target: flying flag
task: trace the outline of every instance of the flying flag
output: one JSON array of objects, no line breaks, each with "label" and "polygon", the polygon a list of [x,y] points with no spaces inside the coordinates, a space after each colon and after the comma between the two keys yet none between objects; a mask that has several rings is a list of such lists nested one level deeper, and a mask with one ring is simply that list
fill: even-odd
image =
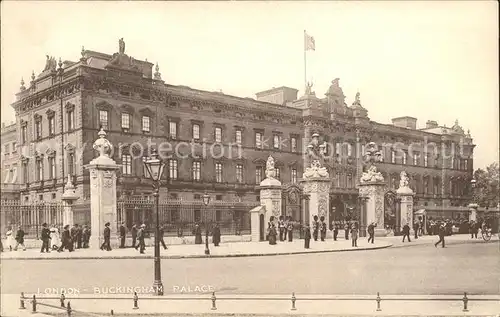
[{"label": "flying flag", "polygon": [[306,52],[308,50],[316,51],[315,50],[315,41],[314,37],[309,35],[305,32],[304,33],[304,39],[305,43],[304,43]]}]

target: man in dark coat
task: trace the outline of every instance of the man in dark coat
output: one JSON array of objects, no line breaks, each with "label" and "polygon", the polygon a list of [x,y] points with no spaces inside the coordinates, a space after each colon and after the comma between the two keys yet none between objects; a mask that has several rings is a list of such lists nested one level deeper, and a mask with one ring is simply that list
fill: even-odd
[{"label": "man in dark coat", "polygon": [[333,236],[334,241],[337,241],[338,234],[338,230],[339,228],[337,223],[334,219],[332,222],[332,226]]},{"label": "man in dark coat", "polygon": [[348,220],[346,218],[344,226],[345,240],[348,240],[349,238],[350,225]]},{"label": "man in dark coat", "polygon": [[76,224],[74,224],[72,228],[70,230],[71,243],[73,244],[73,249],[77,248],[77,239],[78,225]]},{"label": "man in dark coat", "polygon": [[18,251],[17,250],[20,244],[22,246],[24,251],[26,251],[26,248],[24,244],[24,239],[25,233],[21,226],[19,226],[17,231],[15,239],[16,241],[16,246],[14,247],[14,251]]},{"label": "man in dark coat", "polygon": [[284,217],[280,215],[278,223],[279,235],[279,239],[280,241],[284,241],[285,229]]},{"label": "man in dark coat", "polygon": [[193,233],[195,236],[195,244],[201,244],[203,243],[202,239],[202,235],[201,228],[197,222],[193,231]]},{"label": "man in dark coat", "polygon": [[136,244],[138,231],[137,225],[134,223],[131,229],[132,241],[132,247],[136,248]]},{"label": "man in dark coat", "polygon": [[145,240],[144,242],[145,236],[145,224],[142,224],[140,228],[137,233],[137,239],[139,243],[135,247],[136,251],[139,248],[141,254],[144,254],[145,246]]},{"label": "man in dark coat", "polygon": [[41,238],[42,242],[42,246],[40,252],[42,253],[46,252],[49,253],[50,235],[50,229],[48,229],[47,224],[48,223],[43,223],[42,225]]},{"label": "man in dark coat", "polygon": [[69,225],[65,225],[63,229],[61,241],[62,241],[60,248],[59,246],[58,252],[64,252],[64,250],[65,248],[69,250],[69,252],[73,252],[73,242],[72,242],[70,230]]},{"label": "man in dark coat", "polygon": [[159,236],[160,242],[164,249],[164,250],[168,249],[168,248],[165,243],[164,240],[164,233],[166,225],[165,224],[159,227]]},{"label": "man in dark coat", "polygon": [[440,243],[442,243],[442,248],[445,248],[445,241],[446,229],[444,223],[439,227],[439,241],[435,243],[435,247],[437,248],[437,245]]},{"label": "man in dark coat", "polygon": [[125,248],[126,231],[125,224],[126,223],[122,222],[119,229],[120,239],[120,244],[119,248]]},{"label": "man in dark coat", "polygon": [[91,234],[90,228],[86,225],[83,228],[82,232],[83,248],[89,248],[89,242]]},{"label": "man in dark coat", "polygon": [[418,233],[420,225],[419,224],[418,220],[413,224],[414,234],[414,238],[417,239],[418,239]]},{"label": "man in dark coat", "polygon": [[477,239],[478,232],[478,228],[476,224],[472,219],[470,222],[469,229],[470,227],[471,239],[473,238],[475,238]]},{"label": "man in dark coat", "polygon": [[310,247],[311,234],[311,230],[309,226],[309,224],[306,224],[304,228],[304,245],[305,249],[309,249]]},{"label": "man in dark coat", "polygon": [[314,241],[316,241],[318,240],[319,226],[318,217],[316,214],[313,218],[313,237]]},{"label": "man in dark coat", "polygon": [[408,238],[408,242],[411,242],[410,237],[410,228],[408,224],[405,224],[402,229],[403,239],[404,240],[401,242],[405,242],[405,241],[406,236]]},{"label": "man in dark coat", "polygon": [[291,216],[290,215],[287,224],[287,230],[288,242],[292,242],[293,240],[293,220]]},{"label": "man in dark coat", "polygon": [[77,224],[76,240],[77,246],[78,249],[82,248],[83,236],[83,231],[82,226],[81,226]]},{"label": "man in dark coat", "polygon": [[215,223],[215,225],[212,232],[212,235],[214,246],[219,246],[219,244],[221,240],[221,235],[220,228],[218,224],[219,223]]},{"label": "man in dark coat", "polygon": [[110,236],[111,232],[110,228],[110,224],[111,223],[107,222],[104,229],[103,234],[104,241],[100,248],[102,250],[110,251],[112,250],[110,244]]},{"label": "man in dark coat", "polygon": [[368,241],[369,244],[371,242],[373,245],[374,241],[374,227],[375,229],[374,223],[370,223],[368,226],[367,231],[369,236]]},{"label": "man in dark coat", "polygon": [[275,219],[273,215],[272,217],[271,215],[270,220],[268,223],[268,240],[270,245],[275,245],[278,243],[276,242],[278,233],[276,229],[276,226],[274,220]]},{"label": "man in dark coat", "polygon": [[324,216],[321,216],[320,219],[320,233],[321,241],[325,241],[327,230],[327,223],[326,225]]}]

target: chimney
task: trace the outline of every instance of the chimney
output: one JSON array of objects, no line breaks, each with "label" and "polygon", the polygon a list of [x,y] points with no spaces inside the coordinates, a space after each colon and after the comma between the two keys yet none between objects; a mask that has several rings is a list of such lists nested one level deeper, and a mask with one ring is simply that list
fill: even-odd
[{"label": "chimney", "polygon": [[392,120],[393,125],[396,126],[404,128],[412,129],[416,129],[416,127],[417,119],[412,117],[406,116],[402,117],[394,118]]},{"label": "chimney", "polygon": [[437,128],[438,126],[438,125],[437,121],[432,120],[428,120],[426,123],[426,129]]}]

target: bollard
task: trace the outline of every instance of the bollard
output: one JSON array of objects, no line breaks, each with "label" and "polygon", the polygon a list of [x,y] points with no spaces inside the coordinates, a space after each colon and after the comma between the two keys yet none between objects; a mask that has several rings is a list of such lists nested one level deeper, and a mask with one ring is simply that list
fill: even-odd
[{"label": "bollard", "polygon": [[65,299],[65,296],[63,292],[61,293],[60,302],[60,306],[61,308],[65,308],[65,301],[64,303]]},{"label": "bollard", "polygon": [[376,299],[377,303],[377,307],[376,311],[381,311],[380,305],[381,299],[378,291],[377,293],[377,297]]},{"label": "bollard", "polygon": [[25,293],[21,292],[20,299],[20,305],[19,309],[26,309],[25,307],[24,298],[24,294]]},{"label": "bollard", "polygon": [[32,312],[35,313],[36,311],[36,299],[35,295],[33,295],[32,306]]},{"label": "bollard", "polygon": [[295,293],[292,293],[292,297],[291,299],[292,303],[292,307],[291,310],[296,310],[296,305],[295,307],[296,300]]},{"label": "bollard", "polygon": [[136,292],[134,292],[133,302],[134,304],[133,309],[137,309],[139,308],[138,305],[138,296]]},{"label": "bollard", "polygon": [[112,316],[114,315],[114,311],[112,309],[110,312],[111,317]]},{"label": "bollard", "polygon": [[215,292],[213,292],[212,295],[211,299],[212,303],[211,311],[212,310],[217,310],[216,305],[216,299]]},{"label": "bollard", "polygon": [[467,312],[469,311],[468,308],[468,299],[467,294],[468,293],[464,292],[463,303],[464,307],[463,308],[463,312]]},{"label": "bollard", "polygon": [[70,301],[68,301],[66,309],[67,313],[67,316],[71,316],[72,311]]}]

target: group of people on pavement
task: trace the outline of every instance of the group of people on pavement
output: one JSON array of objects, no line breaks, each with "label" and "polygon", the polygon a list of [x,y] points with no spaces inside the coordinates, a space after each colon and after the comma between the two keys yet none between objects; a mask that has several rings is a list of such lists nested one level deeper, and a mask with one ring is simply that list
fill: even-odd
[{"label": "group of people on pavement", "polygon": [[[47,223],[43,223],[40,235],[40,240],[43,242],[40,250],[41,253],[48,253],[52,251],[62,252],[66,249],[71,252],[75,249],[85,248],[89,248],[90,233],[91,235],[90,228],[86,225],[82,227],[76,224],[70,230],[69,225],[64,226],[62,236],[60,235],[58,227],[55,224],[49,227]],[[25,252],[25,236],[26,234],[21,225],[17,226],[11,226],[7,228],[6,237],[5,249],[11,251],[17,251],[20,246]],[[2,251],[4,250],[4,246],[2,244]]]},{"label": "group of people on pavement", "polygon": [[292,242],[293,240],[293,234],[295,223],[291,216],[285,217],[280,215],[277,225],[276,224],[274,216],[271,216],[268,224],[267,235],[267,239],[270,245],[276,245],[278,237],[281,242],[285,241]]},{"label": "group of people on pavement", "polygon": [[[213,228],[211,232],[212,238],[213,245],[218,247],[221,241],[221,231],[218,223],[215,223]],[[192,233],[195,237],[195,244],[203,244],[202,235],[202,231],[201,227],[199,223],[195,223],[195,226],[192,232]],[[206,232],[207,238],[208,236],[208,232]]]}]

